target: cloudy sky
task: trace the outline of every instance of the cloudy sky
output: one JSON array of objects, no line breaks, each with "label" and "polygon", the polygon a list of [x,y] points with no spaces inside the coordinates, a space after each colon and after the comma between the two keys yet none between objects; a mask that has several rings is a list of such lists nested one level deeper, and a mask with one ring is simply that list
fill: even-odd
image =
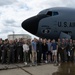
[{"label": "cloudy sky", "polygon": [[[3,39],[7,38],[8,33],[9,34],[12,34],[14,30],[15,34],[29,34],[29,33],[22,29],[21,25],[22,21],[23,21],[28,18],[37,14],[42,10],[47,8],[56,7],[71,7],[75,8],[75,0],[0,0],[0,38],[4,38]],[[32,36],[34,37],[33,34]]]}]

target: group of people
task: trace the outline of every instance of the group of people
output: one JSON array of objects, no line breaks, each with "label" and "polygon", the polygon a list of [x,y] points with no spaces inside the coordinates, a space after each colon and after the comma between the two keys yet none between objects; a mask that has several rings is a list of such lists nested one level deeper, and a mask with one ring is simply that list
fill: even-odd
[{"label": "group of people", "polygon": [[4,40],[0,39],[0,61],[2,64],[6,64],[6,63],[8,64],[13,63],[24,62],[26,66],[28,63],[32,63],[33,65],[43,63],[53,63],[68,62],[74,62],[74,56],[75,44],[75,40],[69,39],[70,40],[66,39],[58,39],[56,42],[54,38],[53,40],[47,39],[43,39],[39,38],[39,39],[34,38],[33,40],[29,39],[26,40],[21,38],[22,39],[16,40],[18,39],[14,40],[10,40],[6,39],[3,41]]}]

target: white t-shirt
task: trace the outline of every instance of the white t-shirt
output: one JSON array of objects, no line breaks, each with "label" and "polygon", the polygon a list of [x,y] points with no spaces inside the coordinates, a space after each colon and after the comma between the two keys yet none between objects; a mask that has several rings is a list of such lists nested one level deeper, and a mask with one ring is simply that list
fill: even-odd
[{"label": "white t-shirt", "polygon": [[23,44],[23,52],[28,51],[29,51],[29,46],[27,44]]}]

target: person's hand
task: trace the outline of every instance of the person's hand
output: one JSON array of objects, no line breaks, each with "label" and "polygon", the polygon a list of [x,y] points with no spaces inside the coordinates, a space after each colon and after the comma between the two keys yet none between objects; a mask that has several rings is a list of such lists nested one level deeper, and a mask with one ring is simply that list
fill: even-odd
[{"label": "person's hand", "polygon": [[39,52],[39,50],[36,51]]},{"label": "person's hand", "polygon": [[48,52],[49,51],[45,52],[48,53]]},{"label": "person's hand", "polygon": [[64,49],[62,46],[62,51]]},{"label": "person's hand", "polygon": [[26,51],[27,53],[29,52],[27,51]]}]

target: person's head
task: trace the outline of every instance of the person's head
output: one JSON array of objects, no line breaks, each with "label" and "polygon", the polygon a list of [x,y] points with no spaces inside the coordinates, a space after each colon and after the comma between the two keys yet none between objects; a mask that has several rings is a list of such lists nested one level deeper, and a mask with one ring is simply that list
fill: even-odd
[{"label": "person's head", "polygon": [[75,43],[75,40],[73,40],[73,43]]},{"label": "person's head", "polygon": [[71,38],[69,41],[71,44],[73,42]]},{"label": "person's head", "polygon": [[55,39],[54,38],[52,42],[55,43]]},{"label": "person's head", "polygon": [[34,42],[34,40],[30,41],[33,42]]},{"label": "person's head", "polygon": [[5,44],[9,43],[8,39],[5,39],[4,42]]},{"label": "person's head", "polygon": [[38,39],[34,38],[34,42],[37,42],[37,40]]},{"label": "person's head", "polygon": [[65,43],[65,39],[62,39],[62,43]]},{"label": "person's head", "polygon": [[39,38],[39,41],[42,42],[42,38]]},{"label": "person's head", "polygon": [[5,38],[4,43],[5,44],[9,43],[8,42]]},{"label": "person's head", "polygon": [[50,38],[49,40],[48,38],[48,43],[51,42]]},{"label": "person's head", "polygon": [[31,42],[31,39],[26,40],[29,42]]},{"label": "person's head", "polygon": [[2,39],[0,39],[0,44],[2,44]]},{"label": "person's head", "polygon": [[28,44],[27,40],[24,40],[24,44]]},{"label": "person's head", "polygon": [[15,39],[14,42],[18,42],[18,39]]},{"label": "person's head", "polygon": [[61,42],[60,38],[59,40],[58,38],[58,42]]},{"label": "person's head", "polygon": [[9,40],[9,44],[12,44],[13,42],[13,40]]},{"label": "person's head", "polygon": [[69,39],[66,39],[65,42],[68,43],[69,41]]},{"label": "person's head", "polygon": [[46,39],[43,39],[43,43],[46,43]]}]

